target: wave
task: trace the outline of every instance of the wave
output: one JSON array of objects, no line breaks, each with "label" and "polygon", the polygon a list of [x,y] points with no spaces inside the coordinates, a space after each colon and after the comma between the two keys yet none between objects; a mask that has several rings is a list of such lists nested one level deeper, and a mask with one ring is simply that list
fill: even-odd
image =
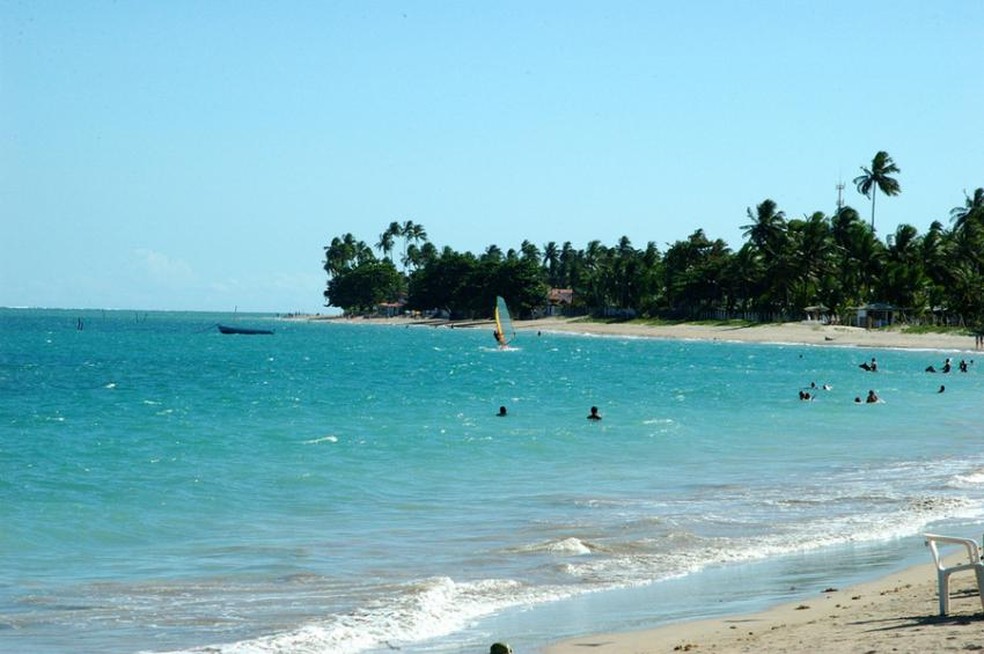
[{"label": "wave", "polygon": [[418,642],[454,633],[475,620],[512,606],[560,599],[572,593],[557,589],[549,592],[528,588],[513,580],[491,579],[468,582],[457,582],[447,577],[436,577],[395,589],[387,597],[345,614],[332,616],[321,622],[307,625],[294,630],[233,643],[212,645],[179,651],[184,654],[322,654],[327,651],[336,654],[354,654],[370,649],[384,647],[399,650],[404,643]]},{"label": "wave", "polygon": [[302,441],[302,443],[307,445],[314,444],[318,444],[326,442],[334,443],[338,443],[338,437],[334,435],[328,435],[313,439]]}]

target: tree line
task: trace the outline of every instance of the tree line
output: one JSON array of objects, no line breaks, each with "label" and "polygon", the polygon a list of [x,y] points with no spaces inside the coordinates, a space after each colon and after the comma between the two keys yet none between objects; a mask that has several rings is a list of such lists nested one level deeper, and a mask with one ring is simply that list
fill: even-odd
[{"label": "tree line", "polygon": [[949,212],[949,226],[935,220],[924,235],[911,225],[902,224],[882,241],[876,235],[874,205],[877,191],[889,197],[902,192],[894,174],[901,172],[887,153],[881,151],[853,182],[858,191],[872,200],[870,224],[851,206],[840,205],[832,216],[820,211],[800,217],[788,217],[771,198],[748,210],[742,245],[737,250],[699,229],[661,251],[653,240],[637,249],[625,235],[610,247],[595,239],[582,248],[552,241],[540,247],[525,239],[517,249],[503,250],[494,244],[478,255],[432,244],[423,226],[412,221],[390,223],[373,247],[349,233],[336,237],[325,247],[326,303],[350,313],[368,312],[385,303],[402,303],[407,309],[425,311],[440,309],[455,317],[488,317],[496,294],[507,298],[513,311],[526,317],[545,305],[548,288],[573,289],[572,312],[676,319],[735,318],[763,321],[801,319],[805,307],[822,307],[832,316],[847,316],[852,308],[880,302],[898,307],[908,320],[984,328],[984,188],[978,188]]}]

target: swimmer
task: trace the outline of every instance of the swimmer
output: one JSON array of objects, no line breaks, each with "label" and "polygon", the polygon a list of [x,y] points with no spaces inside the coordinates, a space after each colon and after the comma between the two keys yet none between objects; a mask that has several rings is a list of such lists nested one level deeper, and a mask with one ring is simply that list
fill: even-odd
[{"label": "swimmer", "polygon": [[941,385],[938,391],[938,393],[944,393],[945,391],[945,385]]},{"label": "swimmer", "polygon": [[590,412],[586,419],[593,420],[600,420],[603,418],[599,415],[597,406],[593,406],[590,408]]},{"label": "swimmer", "polygon": [[865,399],[866,403],[876,403],[880,401],[880,398],[876,394],[874,390],[869,390],[866,400]]},{"label": "swimmer", "polygon": [[505,406],[500,406],[497,415],[499,417],[503,417],[507,416],[507,410]]},{"label": "swimmer", "polygon": [[513,650],[509,645],[505,643],[497,642],[492,645],[490,649],[490,654],[512,654]]}]

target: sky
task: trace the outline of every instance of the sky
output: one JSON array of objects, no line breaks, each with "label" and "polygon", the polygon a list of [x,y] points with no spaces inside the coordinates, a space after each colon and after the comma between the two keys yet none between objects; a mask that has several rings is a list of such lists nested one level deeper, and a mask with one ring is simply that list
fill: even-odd
[{"label": "sky", "polygon": [[788,218],[836,210],[838,183],[844,182],[844,201],[869,219],[870,203],[851,183],[882,149],[899,165],[900,196],[877,198],[875,223],[882,239],[904,222],[924,233],[935,219],[950,227],[949,212],[984,182],[983,1],[605,1],[402,2],[359,0],[333,2],[0,0],[0,306],[324,313],[323,246],[347,232],[373,246],[391,221],[422,223],[434,245],[480,254],[490,245],[517,249],[523,241],[614,245],[625,235],[639,249],[652,240],[662,250],[700,229],[738,250],[751,207],[772,198]]}]

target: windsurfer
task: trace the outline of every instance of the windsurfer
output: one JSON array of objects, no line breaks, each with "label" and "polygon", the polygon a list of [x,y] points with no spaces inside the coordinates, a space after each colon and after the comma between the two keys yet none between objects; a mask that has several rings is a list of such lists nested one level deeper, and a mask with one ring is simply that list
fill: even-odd
[{"label": "windsurfer", "polygon": [[503,334],[497,328],[493,332],[496,341],[500,347],[506,347],[507,343]]}]

